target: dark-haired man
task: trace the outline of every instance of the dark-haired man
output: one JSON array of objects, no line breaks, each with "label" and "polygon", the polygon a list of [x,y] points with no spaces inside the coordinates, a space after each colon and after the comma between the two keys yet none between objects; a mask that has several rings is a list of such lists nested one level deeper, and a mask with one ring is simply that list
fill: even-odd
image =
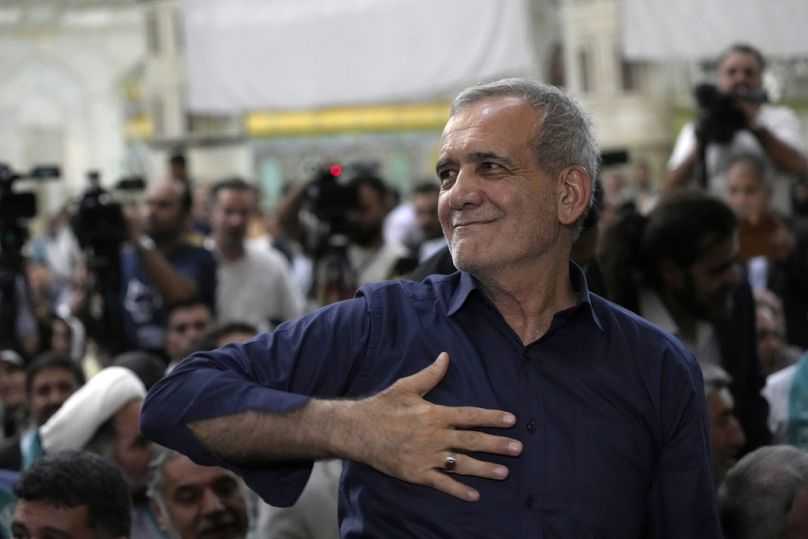
[{"label": "dark-haired man", "polygon": [[790,188],[794,178],[808,173],[808,163],[802,149],[804,145],[798,118],[790,108],[762,103],[765,61],[761,53],[749,45],[737,43],[730,46],[719,58],[717,84],[720,91],[734,96],[736,105],[743,114],[746,124],[745,128],[735,132],[728,144],[698,140],[695,122],[688,123],[682,128],[669,161],[666,182],[669,187],[682,187],[692,184],[700,166],[700,145],[706,145],[706,179],[709,190],[721,196],[726,194],[725,172],[732,156],[742,152],[754,153],[764,160],[768,169],[766,173],[773,178],[774,195],[772,201],[774,208],[784,215],[791,214]]},{"label": "dark-haired man", "polygon": [[304,299],[293,282],[288,264],[281,254],[274,249],[263,249],[251,247],[246,244],[247,228],[255,214],[258,200],[255,188],[240,178],[231,178],[215,183],[210,190],[210,199],[212,234],[209,245],[218,262],[216,311],[218,322],[244,321],[254,325],[262,331],[273,328],[282,321],[295,318],[302,314]]},{"label": "dark-haired man", "polygon": [[93,454],[76,451],[65,451],[41,458],[20,477],[14,488],[14,493],[18,500],[14,508],[11,527],[13,539],[48,539],[52,538],[79,539],[125,539],[130,537],[130,503],[127,483],[120,471],[112,464]]},{"label": "dark-haired man", "polygon": [[37,436],[37,431],[85,381],[84,373],[75,361],[66,355],[50,352],[37,357],[26,368],[26,381],[27,403],[32,424],[19,435],[4,441],[0,449],[0,468],[15,470],[27,469],[40,455],[41,449]]},{"label": "dark-haired man", "polygon": [[191,205],[191,197],[188,185],[172,180],[151,183],[147,189],[145,217],[142,224],[137,215],[129,215],[129,245],[123,249],[121,261],[123,290],[124,330],[127,349],[143,349],[156,352],[163,348],[165,318],[167,305],[196,297],[202,298],[213,310],[215,301],[216,275],[216,263],[212,255],[204,248],[192,246],[182,239],[187,227]]},{"label": "dark-haired man", "polygon": [[649,216],[642,233],[637,257],[642,263],[643,282],[636,307],[642,316],[674,335],[691,351],[702,366],[713,365],[723,368],[732,378],[730,389],[735,399],[735,412],[746,434],[747,443],[744,450],[750,450],[771,442],[767,424],[768,407],[760,392],[765,382],[756,354],[754,304],[751,289],[743,277],[739,263],[739,245],[736,216],[723,201],[699,191],[673,193],[663,198]]}]

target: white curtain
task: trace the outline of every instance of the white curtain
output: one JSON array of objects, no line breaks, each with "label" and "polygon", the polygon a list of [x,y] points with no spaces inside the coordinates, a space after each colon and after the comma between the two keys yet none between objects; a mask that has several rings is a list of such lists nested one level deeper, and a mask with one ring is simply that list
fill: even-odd
[{"label": "white curtain", "polygon": [[694,60],[713,59],[729,45],[735,42],[745,42],[758,47],[765,56],[785,58],[808,55],[808,0],[622,0],[621,15],[623,52],[626,57],[633,60],[656,60],[679,59]]},{"label": "white curtain", "polygon": [[292,109],[441,98],[470,83],[509,75],[529,75],[535,72],[527,0],[182,0],[180,4],[185,37],[190,107],[192,111],[229,113],[265,109]]}]

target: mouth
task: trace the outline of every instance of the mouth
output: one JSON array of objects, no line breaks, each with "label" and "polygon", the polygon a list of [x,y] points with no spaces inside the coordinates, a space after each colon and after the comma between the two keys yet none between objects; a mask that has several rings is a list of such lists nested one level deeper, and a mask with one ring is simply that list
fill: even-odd
[{"label": "mouth", "polygon": [[225,524],[216,524],[209,526],[197,531],[196,536],[200,538],[219,539],[234,539],[238,537],[243,537],[243,532],[238,523],[229,523]]}]

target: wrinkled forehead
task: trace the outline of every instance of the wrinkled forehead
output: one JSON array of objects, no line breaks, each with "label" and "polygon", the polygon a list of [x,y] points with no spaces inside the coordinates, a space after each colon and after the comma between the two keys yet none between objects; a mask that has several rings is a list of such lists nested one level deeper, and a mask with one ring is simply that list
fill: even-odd
[{"label": "wrinkled forehead", "polygon": [[541,115],[520,97],[508,95],[482,99],[460,108],[448,121],[441,137],[440,154],[442,158],[453,154],[457,155],[478,152],[507,152],[517,148],[526,148],[532,146],[536,139]]}]

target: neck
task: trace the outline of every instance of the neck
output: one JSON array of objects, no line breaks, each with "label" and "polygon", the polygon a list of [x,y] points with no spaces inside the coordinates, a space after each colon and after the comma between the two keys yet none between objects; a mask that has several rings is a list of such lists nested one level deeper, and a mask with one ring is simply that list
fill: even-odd
[{"label": "neck", "polygon": [[245,252],[244,242],[234,242],[222,241],[218,238],[215,238],[215,248],[220,257],[228,261],[234,261],[239,259],[244,256]]},{"label": "neck", "polygon": [[660,293],[660,297],[668,312],[675,322],[678,329],[682,337],[691,340],[695,338],[697,318],[688,312],[681,304],[669,288]]},{"label": "neck", "polygon": [[558,261],[549,268],[543,265],[524,270],[505,270],[478,278],[485,293],[521,340],[524,346],[534,342],[546,333],[556,312],[575,306],[576,297],[569,275],[568,257],[557,257]]}]

